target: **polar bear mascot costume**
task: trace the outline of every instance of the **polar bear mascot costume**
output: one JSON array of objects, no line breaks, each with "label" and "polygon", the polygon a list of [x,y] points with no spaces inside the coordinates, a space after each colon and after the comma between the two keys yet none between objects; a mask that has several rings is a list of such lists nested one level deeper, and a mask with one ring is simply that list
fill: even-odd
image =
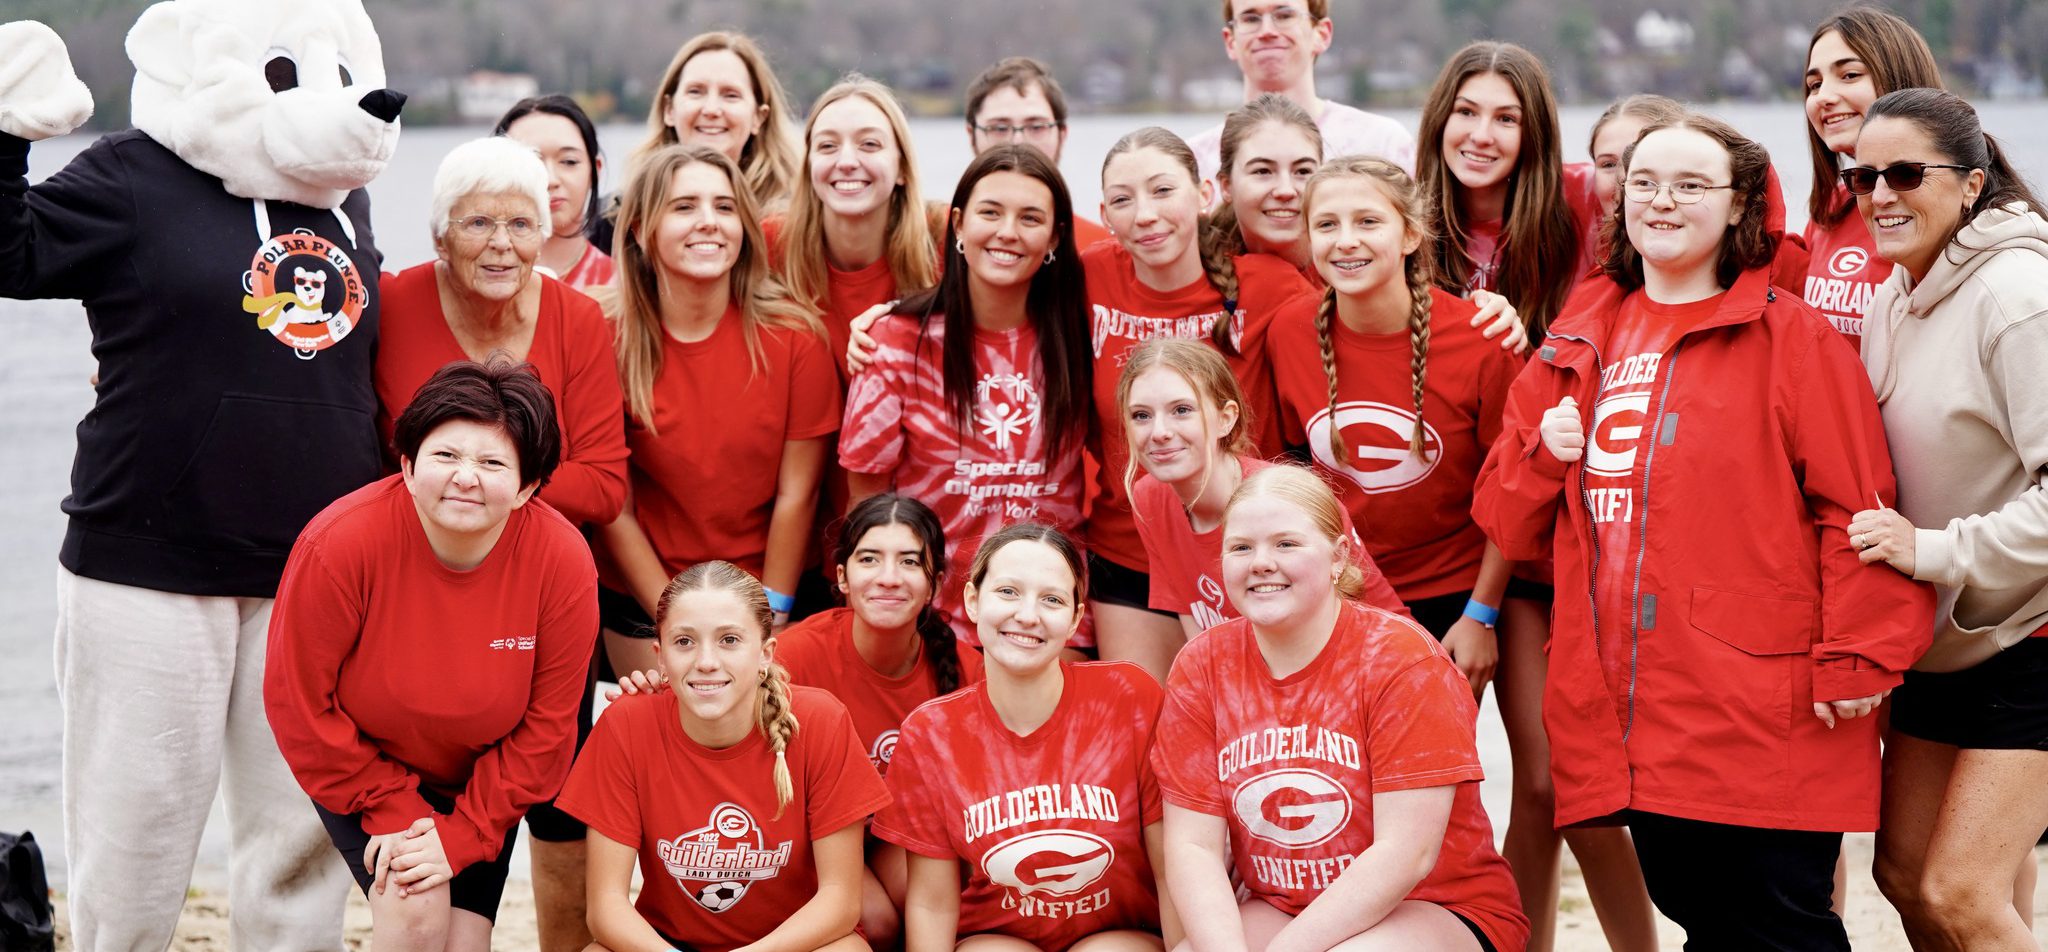
[{"label": "polar bear mascot costume", "polygon": [[81,422],[62,546],[55,656],[64,720],[64,814],[74,948],[161,951],[171,942],[215,791],[224,791],[232,841],[232,945],[247,950],[338,949],[349,875],[275,746],[261,699],[266,630],[279,577],[296,534],[324,505],[380,476],[372,377],[379,265],[364,186],[384,168],[395,147],[403,96],[386,89],[379,39],[359,0],[166,0],[146,9],[125,42],[135,69],[132,130],[103,136],[47,181],[27,186],[30,143],[74,130],[92,106],[57,34],[35,22],[0,24],[0,296],[83,300],[99,368],[95,409]]}]

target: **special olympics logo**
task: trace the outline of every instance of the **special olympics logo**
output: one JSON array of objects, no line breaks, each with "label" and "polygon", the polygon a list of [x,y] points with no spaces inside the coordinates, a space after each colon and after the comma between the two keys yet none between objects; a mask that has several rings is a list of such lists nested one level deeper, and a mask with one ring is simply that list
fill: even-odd
[{"label": "special olympics logo", "polygon": [[1015,443],[1026,442],[1025,436],[1040,420],[1040,399],[1031,380],[1019,373],[991,373],[983,376],[977,384],[975,392],[976,420],[983,435],[990,439],[998,452],[1009,453]]},{"label": "special olympics logo", "polygon": [[878,769],[886,768],[893,758],[893,753],[897,746],[900,733],[898,729],[890,729],[877,736],[871,746],[870,755],[871,764]]},{"label": "special olympics logo", "polygon": [[[1377,402],[1338,403],[1333,414],[1327,407],[1311,418],[1306,428],[1309,445],[1315,459],[1327,468],[1345,475],[1367,493],[1383,493],[1409,488],[1429,476],[1443,456],[1440,438],[1435,428],[1424,421],[1424,453],[1420,459],[1410,450],[1410,442],[1417,418],[1413,411]],[[1338,428],[1353,459],[1340,461],[1332,457],[1329,435],[1332,424]]]},{"label": "special olympics logo", "polygon": [[1586,447],[1585,466],[1587,472],[1604,477],[1627,477],[1633,472],[1636,453],[1646,420],[1651,395],[1647,390],[1607,397],[1596,404],[1591,437]]},{"label": "special olympics logo", "polygon": [[1099,836],[1071,830],[1050,830],[1024,834],[1005,841],[989,849],[980,860],[981,866],[990,880],[1014,891],[1020,897],[1042,893],[1055,897],[1069,896],[1086,890],[1101,878],[1116,858],[1113,846]]},{"label": "special olympics logo", "polygon": [[1268,772],[1241,783],[1232,794],[1232,807],[1247,833],[1254,837],[1292,850],[1317,846],[1333,837],[1344,828],[1352,813],[1352,801],[1346,789],[1324,773],[1307,768],[1287,768]]},{"label": "special olympics logo", "polygon": [[1869,253],[1865,249],[1851,246],[1839,249],[1829,258],[1828,271],[1837,278],[1849,278],[1861,272],[1867,266]]}]

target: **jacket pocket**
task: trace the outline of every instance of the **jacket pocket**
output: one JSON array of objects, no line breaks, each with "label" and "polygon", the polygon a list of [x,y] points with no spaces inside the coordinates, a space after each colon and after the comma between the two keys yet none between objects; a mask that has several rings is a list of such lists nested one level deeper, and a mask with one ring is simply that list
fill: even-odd
[{"label": "jacket pocket", "polygon": [[305,524],[331,502],[377,478],[379,471],[374,419],[364,410],[318,402],[225,392],[195,443],[195,451],[162,495],[163,517],[171,540],[198,548],[288,551]]},{"label": "jacket pocket", "polygon": [[1758,656],[1809,653],[1817,627],[1816,604],[1810,599],[1754,595],[1695,586],[1690,618],[1694,627],[1720,641],[1747,654]]}]

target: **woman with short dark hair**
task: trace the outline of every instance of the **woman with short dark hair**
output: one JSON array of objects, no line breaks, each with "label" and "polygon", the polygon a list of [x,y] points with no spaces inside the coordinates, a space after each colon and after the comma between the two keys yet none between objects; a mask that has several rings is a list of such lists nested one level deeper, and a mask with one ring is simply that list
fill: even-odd
[{"label": "woman with short dark hair", "polygon": [[503,361],[452,363],[427,380],[394,427],[401,470],[336,501],[311,522],[292,549],[270,628],[264,695],[270,722],[284,756],[370,902],[373,949],[487,950],[517,824],[528,808],[558,792],[572,760],[576,705],[584,686],[597,623],[595,568],[577,528],[535,496],[562,456],[553,398],[528,366]]}]

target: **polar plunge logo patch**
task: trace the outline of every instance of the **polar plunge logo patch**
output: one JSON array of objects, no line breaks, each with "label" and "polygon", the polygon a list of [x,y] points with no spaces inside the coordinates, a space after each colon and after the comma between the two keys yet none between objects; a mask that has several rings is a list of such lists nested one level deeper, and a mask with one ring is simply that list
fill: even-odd
[{"label": "polar plunge logo patch", "polygon": [[706,826],[657,843],[657,856],[684,894],[712,913],[721,913],[738,905],[754,882],[776,877],[791,859],[792,843],[786,840],[770,848],[764,841],[764,834],[746,809],[727,801],[714,807]]},{"label": "polar plunge logo patch", "polygon": [[1304,849],[1328,841],[1345,827],[1354,809],[1348,791],[1321,771],[1304,768],[1286,768],[1263,773],[1240,784],[1231,796],[1232,809],[1250,836],[1289,849]]},{"label": "polar plunge logo patch", "polygon": [[[1442,443],[1436,429],[1424,421],[1424,453],[1420,459],[1409,448],[1417,417],[1411,410],[1375,402],[1355,401],[1337,404],[1334,413],[1327,407],[1310,418],[1306,427],[1309,449],[1318,463],[1345,476],[1365,492],[1374,494],[1401,490],[1417,484],[1433,472],[1442,456]],[[1329,435],[1332,425],[1339,429],[1352,458],[1340,461],[1333,458]]]},{"label": "polar plunge logo patch", "polygon": [[243,278],[243,311],[256,317],[256,326],[290,348],[302,359],[309,359],[348,336],[360,322],[368,297],[359,271],[348,256],[331,242],[303,228],[269,239],[258,248]]}]

